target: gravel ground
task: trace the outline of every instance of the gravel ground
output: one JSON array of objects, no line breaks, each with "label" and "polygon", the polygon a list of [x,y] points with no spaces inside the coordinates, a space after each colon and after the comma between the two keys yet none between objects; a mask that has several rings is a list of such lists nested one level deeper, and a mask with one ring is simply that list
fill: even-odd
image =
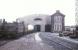
[{"label": "gravel ground", "polygon": [[43,43],[44,42],[35,40],[36,36],[35,38],[35,34],[32,34],[25,36],[17,40],[12,41],[8,43],[3,46],[0,47],[0,50],[54,50],[54,48],[53,47]]},{"label": "gravel ground", "polygon": [[9,42],[11,40],[0,40],[0,46],[2,46]]}]

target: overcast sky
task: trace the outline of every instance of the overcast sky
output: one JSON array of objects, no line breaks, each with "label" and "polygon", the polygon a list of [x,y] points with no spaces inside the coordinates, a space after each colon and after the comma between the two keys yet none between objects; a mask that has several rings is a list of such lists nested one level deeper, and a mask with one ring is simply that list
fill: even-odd
[{"label": "overcast sky", "polygon": [[62,13],[66,15],[65,20],[65,25],[74,25],[75,23],[75,0],[0,0],[0,18],[4,18],[9,22],[11,22],[15,20],[16,18],[21,17],[28,15],[35,14],[49,14],[49,15],[53,14],[56,10],[60,10]]}]

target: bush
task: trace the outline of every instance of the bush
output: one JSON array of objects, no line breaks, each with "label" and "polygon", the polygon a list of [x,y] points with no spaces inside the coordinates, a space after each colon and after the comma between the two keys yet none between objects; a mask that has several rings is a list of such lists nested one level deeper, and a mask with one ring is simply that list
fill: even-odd
[{"label": "bush", "polygon": [[11,32],[7,32],[1,31],[0,34],[0,38],[7,39],[15,39],[20,37],[21,35],[22,37],[22,33]]},{"label": "bush", "polygon": [[68,36],[71,38],[78,38],[76,36],[72,35]]},{"label": "bush", "polygon": [[7,38],[9,39],[13,39],[17,37],[17,33],[12,32],[8,32]]}]

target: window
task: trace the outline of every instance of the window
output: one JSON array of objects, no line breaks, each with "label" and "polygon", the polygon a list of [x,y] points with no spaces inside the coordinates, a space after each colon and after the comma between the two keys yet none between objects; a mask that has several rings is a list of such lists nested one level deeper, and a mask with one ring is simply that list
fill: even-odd
[{"label": "window", "polygon": [[62,29],[62,27],[60,23],[59,25],[59,31],[63,30]]},{"label": "window", "polygon": [[57,25],[55,23],[54,28],[54,30],[57,31]]},{"label": "window", "polygon": [[62,20],[62,17],[60,15],[59,17],[59,22],[63,21]]},{"label": "window", "polygon": [[41,20],[43,19],[39,18],[35,18],[34,20],[42,21]]},{"label": "window", "polygon": [[55,16],[54,19],[55,23],[56,21],[57,23],[62,21],[62,17],[60,16]]}]

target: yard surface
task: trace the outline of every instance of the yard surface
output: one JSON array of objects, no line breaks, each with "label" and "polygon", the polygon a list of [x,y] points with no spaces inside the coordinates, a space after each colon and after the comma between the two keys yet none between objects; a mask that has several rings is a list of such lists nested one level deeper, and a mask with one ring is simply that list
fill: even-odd
[{"label": "yard surface", "polygon": [[29,35],[28,35],[16,40],[10,42],[0,47],[0,50],[54,50],[53,46],[50,46],[42,42],[42,39],[41,41],[38,35],[39,34],[34,33]]}]

